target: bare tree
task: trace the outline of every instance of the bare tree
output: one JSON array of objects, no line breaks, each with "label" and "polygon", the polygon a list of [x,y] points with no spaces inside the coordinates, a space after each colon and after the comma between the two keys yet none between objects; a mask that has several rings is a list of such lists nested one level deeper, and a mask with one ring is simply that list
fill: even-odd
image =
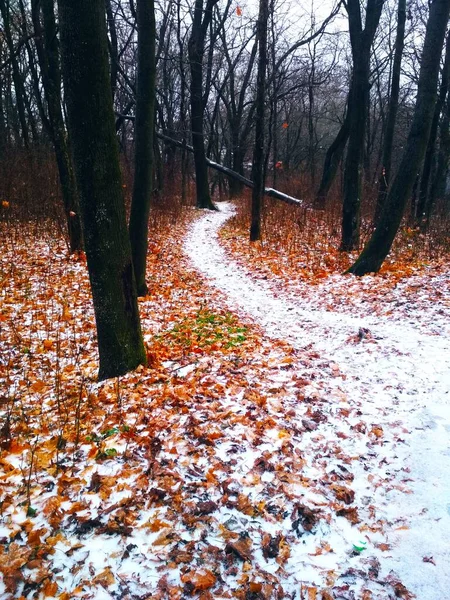
[{"label": "bare tree", "polygon": [[252,178],[254,185],[252,196],[251,224],[250,229],[250,241],[258,241],[261,237],[261,210],[264,191],[265,174],[264,153],[264,131],[265,109],[266,74],[268,65],[267,48],[267,31],[269,11],[269,0],[260,0],[258,21],[257,25],[258,59],[258,67],[256,97],[255,136],[252,171]]},{"label": "bare tree", "polygon": [[123,374],[147,361],[141,332],[130,243],[126,223],[113,110],[108,59],[107,36],[104,0],[58,0],[60,23],[63,72],[68,114],[68,125],[73,146],[77,183],[79,192],[87,260],[96,320],[100,361],[99,380]]},{"label": "bare tree", "polygon": [[155,49],[156,26],[153,0],[137,0],[138,58],[137,93],[135,127],[135,170],[134,185],[129,227],[132,255],[138,295],[145,296],[148,292],[145,278],[146,272],[148,241],[148,226],[153,178],[154,116],[155,112],[155,86],[156,72]]},{"label": "bare tree", "polygon": [[395,126],[398,108],[400,85],[401,65],[404,43],[406,16],[406,0],[399,0],[398,4],[397,19],[397,28],[394,55],[389,103],[387,119],[384,135],[383,151],[380,180],[376,207],[374,219],[375,223],[377,222],[382,210],[391,176],[392,156]]},{"label": "bare tree", "polygon": [[379,270],[389,252],[401,222],[407,201],[412,191],[416,174],[419,170],[424,158],[432,122],[435,105],[440,59],[450,11],[450,0],[434,0],[431,5],[426,30],[425,40],[422,55],[416,102],[413,119],[404,154],[399,169],[388,193],[382,213],[377,227],[366,246],[356,261],[347,271],[356,275],[362,275]]},{"label": "bare tree", "polygon": [[353,66],[349,108],[349,139],[344,174],[344,190],[342,222],[341,250],[350,251],[358,248],[360,235],[360,213],[362,186],[362,171],[367,114],[369,99],[370,52],[372,44],[379,21],[384,0],[367,0],[364,29],[362,25],[361,7],[359,0],[348,0],[346,6],[348,15]]},{"label": "bare tree", "polygon": [[32,0],[32,15],[34,28],[36,35],[36,46],[48,113],[48,122],[47,126],[54,146],[68,231],[70,250],[74,252],[83,250],[83,243],[79,202],[72,159],[68,143],[62,110],[60,56],[54,8],[54,0]]},{"label": "bare tree", "polygon": [[205,51],[205,44],[207,32],[212,19],[212,9],[219,0],[208,0],[204,9],[202,0],[195,0],[194,13],[191,34],[188,44],[188,48],[191,76],[191,83],[190,87],[192,142],[194,150],[194,156],[196,180],[197,208],[216,209],[210,197],[208,178],[208,170],[206,159],[203,128],[204,114],[203,83],[203,62]]}]

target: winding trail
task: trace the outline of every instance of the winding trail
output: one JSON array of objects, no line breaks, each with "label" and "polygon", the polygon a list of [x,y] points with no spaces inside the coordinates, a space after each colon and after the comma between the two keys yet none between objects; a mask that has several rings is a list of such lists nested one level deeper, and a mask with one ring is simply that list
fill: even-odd
[{"label": "winding trail", "polygon": [[[378,452],[368,453],[366,459],[355,466],[355,486],[358,501],[366,504],[370,501],[390,527],[388,534],[390,549],[380,560],[383,571],[394,570],[406,586],[420,600],[433,600],[450,597],[450,343],[446,327],[442,327],[442,335],[436,335],[436,322],[427,331],[426,317],[419,328],[395,319],[369,317],[336,313],[314,309],[314,302],[300,302],[288,292],[275,291],[268,282],[255,282],[245,270],[231,262],[219,244],[218,230],[233,213],[232,205],[221,205],[221,211],[203,214],[190,230],[184,248],[193,265],[207,281],[225,294],[229,308],[252,319],[261,326],[270,338],[287,340],[296,349],[314,348],[323,360],[336,363],[342,376],[326,384],[344,394],[352,407],[357,406],[363,422],[380,425],[385,432],[391,432],[396,443],[377,446]],[[389,482],[389,486],[380,485],[371,490],[372,498],[365,498],[366,488],[358,489],[358,477],[367,479],[367,470]],[[370,329],[371,343],[354,343],[360,327]],[[351,436],[341,443],[350,453],[355,451]]]}]

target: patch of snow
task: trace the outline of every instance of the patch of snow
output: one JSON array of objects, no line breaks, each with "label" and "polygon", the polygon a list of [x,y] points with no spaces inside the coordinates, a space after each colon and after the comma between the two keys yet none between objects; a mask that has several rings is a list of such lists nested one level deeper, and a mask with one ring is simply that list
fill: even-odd
[{"label": "patch of snow", "polygon": [[[358,507],[371,506],[389,526],[384,535],[369,531],[364,534],[369,547],[363,553],[379,559],[384,575],[393,569],[419,600],[433,600],[447,597],[450,589],[450,454],[448,442],[450,430],[450,325],[446,312],[424,303],[409,322],[405,322],[405,310],[378,317],[364,314],[364,307],[352,306],[351,314],[320,309],[321,299],[318,295],[339,286],[370,286],[377,278],[364,278],[363,283],[350,276],[334,276],[322,287],[311,286],[308,296],[297,299],[287,290],[273,289],[269,282],[253,280],[245,270],[229,260],[219,243],[218,229],[234,213],[231,205],[221,204],[221,212],[207,212],[192,226],[185,244],[185,250],[196,269],[210,282],[226,294],[229,308],[250,317],[264,328],[269,338],[286,340],[297,349],[314,348],[324,365],[320,377],[312,386],[326,382],[327,369],[338,371],[339,376],[327,382],[330,401],[330,419],[334,408],[330,400],[343,397],[343,406],[358,410],[352,412],[346,437],[335,439],[331,422],[326,434],[328,439],[316,439],[315,432],[303,435],[297,442],[306,455],[327,443],[340,447],[354,459],[352,466],[355,477],[353,486]],[[320,556],[315,567],[330,569],[345,565],[350,568],[354,560],[349,552],[355,536],[360,539],[361,533],[344,519],[340,519],[345,530],[326,532],[335,553],[326,554],[326,568]],[[379,427],[384,434],[368,448],[361,440],[355,444],[351,428],[359,422],[376,432]],[[318,570],[293,555],[288,564],[288,568],[297,563],[305,580],[316,581]],[[407,282],[399,287],[402,303],[408,303]],[[373,544],[388,543],[389,552],[380,552]],[[368,338],[358,335],[362,328],[370,330]]]}]

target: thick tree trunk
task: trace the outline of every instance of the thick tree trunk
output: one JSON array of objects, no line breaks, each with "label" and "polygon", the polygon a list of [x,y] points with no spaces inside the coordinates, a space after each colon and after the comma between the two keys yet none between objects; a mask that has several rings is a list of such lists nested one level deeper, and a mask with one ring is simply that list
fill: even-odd
[{"label": "thick tree trunk", "polygon": [[[450,157],[450,93],[448,89],[449,80],[447,83],[447,92],[440,129],[439,153],[438,154],[436,172],[431,186],[429,198],[425,211],[425,228],[428,228],[432,210],[438,198],[443,196],[445,192],[446,178],[448,172]],[[446,55],[448,55],[448,49],[450,45],[450,34],[447,37],[447,44]]]},{"label": "thick tree trunk", "polygon": [[353,69],[351,89],[352,98],[350,102],[352,109],[349,114],[350,122],[349,139],[344,174],[344,191],[342,221],[341,251],[350,251],[358,248],[360,239],[360,219],[364,147],[369,95],[370,50],[379,21],[384,0],[367,0],[365,29],[362,29],[361,16],[361,10],[359,0],[348,0],[347,5],[353,63]]},{"label": "thick tree trunk", "polygon": [[203,12],[203,0],[195,0],[194,16],[191,34],[188,44],[188,49],[191,77],[190,91],[191,95],[191,117],[192,143],[194,150],[194,157],[196,180],[196,202],[197,208],[216,209],[210,197],[204,138],[203,128],[204,114],[203,87],[203,61],[205,49],[205,42],[207,30],[212,18],[212,9],[218,0],[208,0],[205,10]]},{"label": "thick tree trunk", "polygon": [[[59,61],[59,46],[54,9],[54,0],[32,0],[32,15],[36,38],[36,45],[45,97],[48,111],[49,127],[49,134],[53,142],[57,163],[69,239],[70,252],[75,252],[83,250],[83,241],[79,203],[74,171],[66,134],[61,103],[61,77]],[[42,30],[39,12],[39,6],[42,12],[43,26]]]},{"label": "thick tree trunk", "polygon": [[442,74],[441,84],[438,99],[436,104],[432,123],[420,182],[419,196],[416,208],[415,221],[423,230],[426,229],[431,208],[432,201],[430,200],[431,192],[431,181],[433,178],[433,170],[436,160],[436,150],[440,117],[446,99],[449,86],[450,70],[450,35],[447,35],[445,58]]},{"label": "thick tree trunk", "polygon": [[414,183],[415,175],[423,162],[431,126],[435,104],[440,60],[444,39],[450,11],[450,0],[435,0],[431,4],[421,62],[416,104],[411,127],[408,137],[404,154],[397,174],[390,189],[377,227],[365,248],[357,260],[348,271],[357,275],[363,275],[370,272],[377,272],[381,266],[389,252],[396,234],[400,225],[407,201],[411,194]]},{"label": "thick tree trunk", "polygon": [[403,54],[406,17],[406,0],[399,0],[398,9],[396,37],[392,73],[391,88],[386,126],[384,134],[383,152],[379,187],[377,201],[374,218],[374,224],[378,222],[384,203],[386,197],[391,174],[392,154],[395,125],[398,109],[400,82],[402,54]]},{"label": "thick tree trunk", "polygon": [[252,193],[251,224],[250,229],[250,241],[256,241],[261,239],[261,212],[265,186],[264,149],[265,108],[266,74],[268,62],[267,55],[267,29],[269,8],[269,4],[268,0],[260,0],[258,21],[257,26],[257,36],[259,48],[256,98],[255,142],[253,155],[252,176],[254,187]]},{"label": "thick tree trunk", "polygon": [[68,124],[73,148],[77,182],[80,198],[85,244],[97,329],[100,360],[99,380],[122,375],[147,361],[141,332],[130,243],[127,229],[110,84],[104,0],[58,0],[59,10],[64,83],[68,114]]},{"label": "thick tree trunk", "polygon": [[144,296],[149,292],[145,281],[148,244],[148,226],[153,179],[153,158],[156,70],[155,49],[156,29],[154,7],[154,0],[137,0],[136,8],[137,12],[138,44],[138,68],[135,131],[135,168],[134,185],[129,227],[134,269],[138,296]]}]

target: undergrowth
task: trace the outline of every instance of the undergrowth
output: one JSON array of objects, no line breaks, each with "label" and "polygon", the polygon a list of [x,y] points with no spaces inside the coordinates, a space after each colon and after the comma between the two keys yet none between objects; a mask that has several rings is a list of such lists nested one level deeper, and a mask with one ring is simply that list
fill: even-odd
[{"label": "undergrowth", "polygon": [[[344,272],[354,261],[373,231],[371,205],[363,207],[362,214],[360,250],[348,253],[340,251],[341,215],[340,194],[335,190],[331,195],[326,211],[319,211],[312,208],[312,197],[307,195],[303,206],[294,206],[269,198],[264,199],[262,230],[262,241],[252,244],[248,243],[250,223],[251,201],[250,193],[246,192],[235,202],[236,214],[226,223],[221,232],[223,243],[237,256],[244,254],[257,270],[259,263],[267,264],[274,275],[289,277],[293,271],[301,279],[312,281]],[[397,235],[392,249],[381,270],[380,274],[395,273],[403,277],[432,264],[447,261],[450,257],[450,219],[445,217],[445,212],[442,208],[433,220],[428,231],[424,233],[417,227],[411,226],[409,217],[405,218]],[[290,191],[296,191],[292,185]]]}]

